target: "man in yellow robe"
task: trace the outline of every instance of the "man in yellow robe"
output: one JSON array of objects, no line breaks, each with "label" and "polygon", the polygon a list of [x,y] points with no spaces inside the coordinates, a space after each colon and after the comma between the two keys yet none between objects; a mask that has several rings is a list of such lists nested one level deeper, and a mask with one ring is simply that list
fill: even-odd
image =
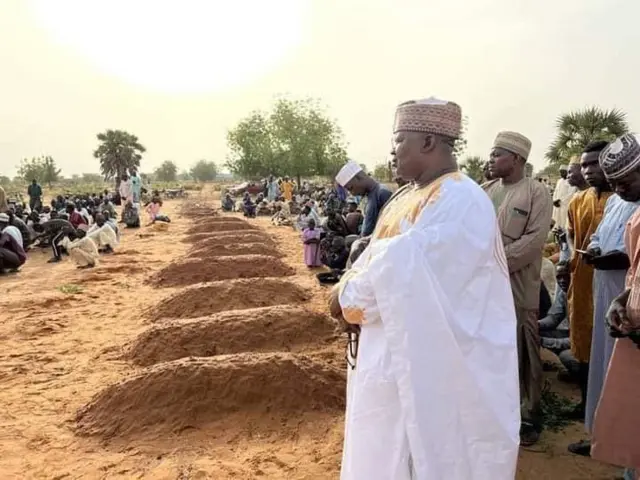
[{"label": "man in yellow robe", "polygon": [[590,188],[576,193],[569,204],[568,219],[568,233],[572,251],[571,266],[572,279],[568,294],[568,307],[569,311],[571,350],[573,355],[580,364],[579,380],[582,397],[574,416],[578,420],[583,419],[585,409],[593,323],[593,266],[587,263],[587,259],[582,252],[586,252],[591,241],[591,237],[595,232],[602,219],[606,202],[613,193],[599,164],[599,156],[608,144],[604,141],[595,141],[586,147],[580,158],[580,163],[583,176]]},{"label": "man in yellow robe", "polygon": [[393,156],[397,156],[397,174],[409,182],[384,206],[367,247],[345,275],[332,295],[331,313],[346,323],[360,325],[359,345],[355,367],[348,375],[345,433],[341,480],[468,480],[514,479],[520,428],[516,321],[507,263],[494,209],[481,187],[458,171],[452,149],[461,129],[461,109],[454,103],[431,98],[400,104],[396,113]]},{"label": "man in yellow robe", "polygon": [[293,197],[294,184],[290,181],[289,177],[284,177],[284,179],[281,185],[282,194],[286,201],[290,202]]}]

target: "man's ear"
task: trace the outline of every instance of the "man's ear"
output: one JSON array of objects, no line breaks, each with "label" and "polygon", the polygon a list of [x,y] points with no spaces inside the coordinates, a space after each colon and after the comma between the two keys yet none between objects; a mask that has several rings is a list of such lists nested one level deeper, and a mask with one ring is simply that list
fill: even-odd
[{"label": "man's ear", "polygon": [[424,138],[423,145],[421,149],[422,154],[423,153],[427,153],[432,151],[435,147],[436,143],[436,139],[433,135],[427,134]]}]

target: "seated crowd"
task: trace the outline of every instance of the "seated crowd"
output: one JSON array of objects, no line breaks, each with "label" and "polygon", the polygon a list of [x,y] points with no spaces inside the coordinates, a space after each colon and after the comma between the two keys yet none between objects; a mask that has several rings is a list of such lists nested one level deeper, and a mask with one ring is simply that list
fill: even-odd
[{"label": "seated crowd", "polygon": [[[162,203],[159,192],[155,191],[151,197],[130,194],[126,197],[122,197],[122,192],[132,192],[130,185],[116,194],[108,191],[78,195],[58,195],[47,205],[43,205],[39,198],[26,204],[17,199],[7,199],[4,190],[0,187],[0,273],[17,271],[27,260],[26,251],[35,248],[50,248],[53,254],[48,263],[59,263],[65,254],[69,256],[79,268],[89,268],[96,265],[99,255],[112,253],[119,243],[120,233],[115,205],[123,205],[120,222],[127,228],[140,228],[140,200],[146,200],[144,207],[151,225],[157,222],[170,222],[169,218],[161,213]],[[41,188],[37,191],[41,196]]]}]

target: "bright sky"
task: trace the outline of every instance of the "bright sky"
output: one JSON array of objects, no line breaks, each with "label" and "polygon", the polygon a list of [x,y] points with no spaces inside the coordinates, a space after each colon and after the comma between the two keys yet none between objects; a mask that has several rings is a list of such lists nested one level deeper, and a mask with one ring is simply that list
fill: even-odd
[{"label": "bright sky", "polygon": [[486,156],[497,130],[517,130],[533,139],[532,161],[537,168],[544,167],[543,154],[554,133],[554,120],[560,113],[590,105],[627,110],[632,128],[640,128],[640,97],[637,86],[640,3],[629,0],[446,0],[226,0],[0,0],[0,174],[12,176],[21,157],[52,154],[65,174],[99,171],[93,155],[97,133],[108,128],[125,129],[137,135],[147,148],[141,171],[150,171],[169,158],[185,169],[202,157],[223,164],[226,153],[226,130],[253,109],[268,107],[277,94],[321,98],[344,130],[350,157],[371,166],[387,159],[394,109],[400,101],[433,95],[458,102],[469,119],[468,154]]}]

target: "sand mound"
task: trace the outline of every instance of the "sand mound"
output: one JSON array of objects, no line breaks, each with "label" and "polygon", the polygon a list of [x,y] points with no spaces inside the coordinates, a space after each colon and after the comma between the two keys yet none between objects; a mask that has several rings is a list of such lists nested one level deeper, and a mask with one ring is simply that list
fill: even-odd
[{"label": "sand mound", "polygon": [[175,320],[157,325],[144,332],[130,345],[126,357],[143,366],[192,356],[201,357],[246,352],[295,352],[311,344],[321,346],[335,338],[335,325],[326,315],[307,310],[301,307],[288,307],[279,306],[220,313],[214,316],[190,320]]},{"label": "sand mound", "polygon": [[291,354],[246,354],[222,356],[214,359],[206,358],[184,359],[157,365],[105,389],[77,413],[77,430],[79,434],[99,435],[107,438],[119,435],[143,434],[151,429],[177,433],[189,428],[200,428],[207,423],[237,411],[252,411],[259,414],[316,410],[342,410],[344,406],[345,375],[343,370],[327,366],[304,357]]},{"label": "sand mound", "polygon": [[227,232],[223,234],[216,235],[206,234],[200,234],[192,235],[182,241],[186,243],[193,243],[194,247],[202,248],[223,245],[230,245],[254,243],[260,243],[266,245],[275,245],[273,240],[265,234],[251,231],[251,232],[238,234],[231,232]]},{"label": "sand mound", "polygon": [[277,258],[261,255],[245,255],[232,257],[215,257],[209,258],[205,261],[195,260],[171,264],[150,277],[147,283],[160,287],[173,287],[205,282],[243,278],[253,278],[276,277],[292,275],[296,272]]},{"label": "sand mound", "polygon": [[296,285],[285,280],[271,279],[262,279],[258,280],[242,280],[217,282],[202,286],[187,288],[163,300],[149,310],[147,316],[154,321],[168,318],[173,319],[202,317],[229,310],[238,310],[278,305],[295,304],[310,300],[310,295]]},{"label": "sand mound", "polygon": [[199,223],[190,228],[186,233],[189,234],[208,233],[213,232],[223,232],[251,230],[260,230],[255,226],[245,222],[219,222],[215,221],[207,222],[209,221]]},{"label": "sand mound", "polygon": [[258,230],[241,230],[237,231],[228,231],[204,233],[191,234],[182,239],[182,243],[197,243],[202,241],[216,239],[220,244],[239,243],[248,243],[270,241],[269,237],[264,233]]},{"label": "sand mound", "polygon": [[280,257],[281,255],[277,249],[272,244],[258,243],[234,243],[227,245],[205,245],[197,244],[189,253],[189,257],[201,258],[220,257],[243,255],[263,255],[275,257]]}]

